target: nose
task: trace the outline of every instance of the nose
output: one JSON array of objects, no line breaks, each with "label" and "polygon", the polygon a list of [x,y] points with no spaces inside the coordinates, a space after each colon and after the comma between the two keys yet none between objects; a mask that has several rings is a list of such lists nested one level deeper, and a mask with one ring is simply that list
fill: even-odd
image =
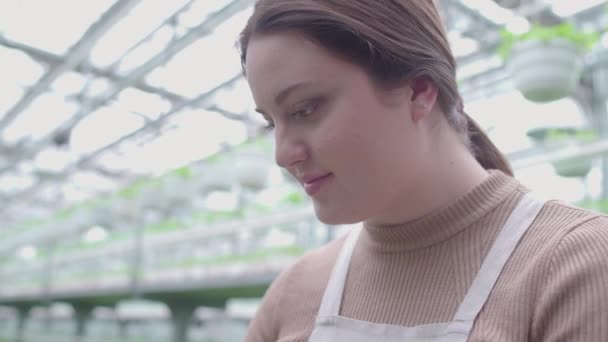
[{"label": "nose", "polygon": [[276,164],[283,168],[288,169],[293,167],[302,162],[308,158],[308,149],[304,140],[296,136],[282,133],[277,130],[275,132],[275,158]]}]

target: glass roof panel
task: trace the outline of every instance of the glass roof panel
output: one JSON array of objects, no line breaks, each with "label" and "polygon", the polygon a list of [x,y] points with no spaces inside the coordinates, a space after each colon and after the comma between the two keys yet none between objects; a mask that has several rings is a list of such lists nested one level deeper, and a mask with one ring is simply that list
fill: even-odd
[{"label": "glass roof panel", "polygon": [[164,1],[158,0],[153,0],[149,1],[141,1],[123,18],[110,29],[95,45],[91,51],[90,59],[93,64],[100,67],[105,67],[115,62],[130,48],[146,37],[148,34],[158,27],[173,13],[189,2],[186,0]]},{"label": "glass roof panel", "polygon": [[15,105],[15,104],[24,93],[24,89],[16,84],[12,83],[7,83],[0,79],[0,92],[3,96],[0,96],[0,118],[2,118],[6,112]]},{"label": "glass roof panel", "polygon": [[75,189],[76,189],[80,192],[88,194],[93,194],[101,192],[107,192],[115,190],[117,185],[117,182],[94,171],[83,170],[75,172],[74,173],[71,178],[71,182]]},{"label": "glass roof panel", "polygon": [[87,77],[80,73],[74,72],[67,72],[58,77],[51,85],[51,89],[62,95],[67,96],[78,94],[84,87],[87,81]]},{"label": "glass roof panel", "polygon": [[41,77],[45,70],[43,66],[35,61],[25,53],[14,49],[11,49],[0,46],[0,74],[3,82],[14,82],[22,86],[28,86],[36,82]]},{"label": "glass roof panel", "polygon": [[178,16],[177,22],[180,28],[191,28],[198,25],[208,17],[208,16],[224,7],[229,4],[232,0],[194,0],[188,9]]},{"label": "glass roof panel", "polygon": [[209,90],[218,84],[239,74],[241,70],[240,61],[235,45],[239,33],[250,14],[250,10],[244,10],[239,13],[217,28],[213,34],[197,41],[177,54],[163,67],[157,69],[148,75],[146,79],[150,84],[168,89],[175,93],[182,94],[188,97],[194,97]]},{"label": "glass roof panel", "polygon": [[0,1],[0,33],[13,40],[57,54],[64,54],[71,46],[77,42],[88,28],[113,4],[116,0],[100,0],[92,1],[70,0],[38,1],[34,0],[22,0],[18,1]]},{"label": "glass roof panel", "polygon": [[567,17],[577,13],[588,9],[606,2],[603,0],[579,0],[575,1],[569,0],[550,0],[552,9],[554,13],[562,17]]},{"label": "glass roof panel", "polygon": [[116,71],[122,75],[126,75],[131,71],[149,60],[154,56],[165,50],[167,46],[175,36],[175,30],[169,26],[165,26],[156,32],[150,39],[138,46],[122,58]]},{"label": "glass roof panel", "polygon": [[71,156],[68,150],[63,148],[58,148],[54,146],[49,146],[42,149],[35,157],[33,161],[33,165],[36,171],[41,172],[53,173],[57,174],[65,170],[71,162]]},{"label": "glass roof panel", "polygon": [[228,111],[239,114],[246,113],[251,113],[255,111],[255,105],[247,82],[245,78],[242,78],[232,86],[219,90],[213,98],[213,102],[219,107]]},{"label": "glass roof panel", "polygon": [[502,25],[507,23],[512,20],[514,16],[513,12],[505,8],[498,5],[495,1],[489,0],[457,0],[462,2],[463,4],[484,17],[489,19],[497,24]]},{"label": "glass roof panel", "polygon": [[31,139],[36,140],[41,138],[48,134],[58,127],[65,121],[74,115],[77,109],[77,104],[72,102],[66,102],[61,94],[54,93],[46,93],[36,98],[33,103],[22,112],[6,129],[3,133],[3,138],[9,142],[15,142],[22,139]]},{"label": "glass roof panel", "polygon": [[170,110],[171,104],[168,100],[164,99],[160,96],[155,94],[151,94],[134,88],[127,88],[118,95],[115,105],[125,111],[142,115],[150,119],[156,119],[162,114]]},{"label": "glass roof panel", "polygon": [[226,119],[218,113],[198,109],[183,111],[170,118],[161,135],[143,144],[136,144],[129,142],[122,145],[119,150],[105,153],[99,160],[102,164],[128,169],[134,173],[155,174],[160,174],[206,157],[218,151],[221,145],[225,144],[234,145],[243,142],[246,138],[246,129],[242,123]]},{"label": "glass roof panel", "polygon": [[109,144],[125,135],[130,133],[144,125],[144,120],[141,116],[129,113],[116,106],[113,105],[100,108],[89,115],[79,122],[77,126],[73,128],[70,142],[72,150],[75,154],[86,154],[94,151]]}]

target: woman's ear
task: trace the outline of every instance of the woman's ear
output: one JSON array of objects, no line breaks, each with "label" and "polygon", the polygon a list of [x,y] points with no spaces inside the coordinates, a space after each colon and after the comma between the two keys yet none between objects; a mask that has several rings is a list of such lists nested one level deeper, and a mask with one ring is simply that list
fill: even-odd
[{"label": "woman's ear", "polygon": [[429,115],[433,110],[437,101],[438,93],[438,89],[436,85],[428,79],[422,77],[418,77],[409,82],[409,86],[411,90],[410,103],[411,101],[411,113],[413,121],[416,122]]}]

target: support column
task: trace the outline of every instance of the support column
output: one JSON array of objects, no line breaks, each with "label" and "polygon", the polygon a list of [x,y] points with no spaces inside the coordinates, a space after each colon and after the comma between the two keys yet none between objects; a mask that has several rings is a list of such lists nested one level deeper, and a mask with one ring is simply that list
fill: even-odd
[{"label": "support column", "polygon": [[94,306],[89,304],[80,303],[78,304],[73,304],[75,316],[76,323],[76,327],[75,340],[77,342],[83,341],[86,336],[86,328],[92,314],[92,310]]},{"label": "support column", "polygon": [[123,341],[127,341],[128,339],[128,331],[129,321],[126,319],[118,319],[117,321],[119,332],[119,338]]},{"label": "support column", "polygon": [[52,303],[47,303],[46,310],[46,314],[44,320],[44,328],[47,334],[48,333],[52,333],[53,327],[52,307]]},{"label": "support column", "polygon": [[[591,69],[592,80],[593,84],[591,88],[592,92],[592,105],[595,122],[598,126],[599,134],[601,138],[606,139],[608,138],[608,112],[606,96],[608,96],[608,51],[602,50],[603,51],[598,51],[594,54]],[[601,155],[602,165],[602,198],[608,198],[608,155]]]},{"label": "support column", "polygon": [[191,302],[183,301],[167,301],[166,304],[169,308],[171,312],[171,316],[173,332],[173,337],[172,342],[188,342],[188,332],[194,311],[196,309],[197,305]]},{"label": "support column", "polygon": [[25,329],[27,321],[31,307],[30,305],[21,305],[16,307],[18,316],[17,317],[17,324],[16,337],[15,342],[25,342]]}]

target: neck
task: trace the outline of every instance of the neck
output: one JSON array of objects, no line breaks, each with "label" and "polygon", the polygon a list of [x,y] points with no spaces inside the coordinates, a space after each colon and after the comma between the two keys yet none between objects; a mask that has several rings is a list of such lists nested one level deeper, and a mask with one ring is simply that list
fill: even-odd
[{"label": "neck", "polygon": [[[504,203],[507,198],[517,198],[519,194],[527,190],[511,177],[497,170],[491,170],[485,180],[471,191],[444,207],[412,221],[389,226],[377,226],[365,224],[365,238],[368,247],[380,252],[389,252],[410,251],[431,246],[445,241],[465,230],[470,228],[474,223],[478,222],[490,212]],[[512,201],[507,201],[507,206],[511,205]]]},{"label": "neck", "polygon": [[481,166],[460,140],[456,133],[449,127],[449,131],[436,134],[435,137],[442,137],[432,144],[424,161],[425,165],[421,168],[415,187],[404,188],[399,197],[391,200],[391,205],[379,215],[366,221],[366,224],[376,226],[391,226],[410,222],[448,205],[472,190],[483,182],[490,174]]}]

